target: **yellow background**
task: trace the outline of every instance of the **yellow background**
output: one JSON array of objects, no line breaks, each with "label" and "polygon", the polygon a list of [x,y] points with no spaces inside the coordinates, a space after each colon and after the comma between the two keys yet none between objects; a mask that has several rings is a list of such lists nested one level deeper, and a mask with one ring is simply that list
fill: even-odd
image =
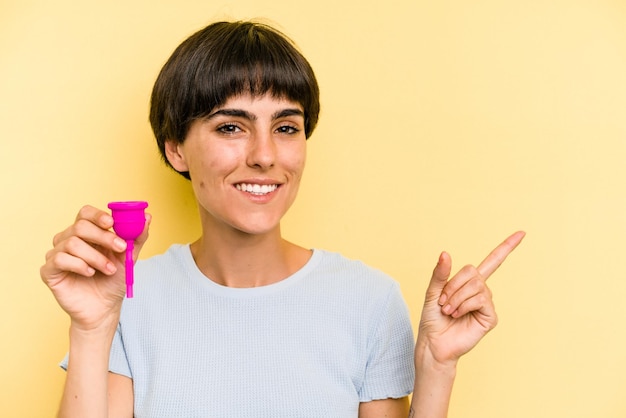
[{"label": "yellow background", "polygon": [[178,42],[214,19],[265,17],[293,37],[315,68],[322,89],[322,121],[309,143],[309,161],[301,195],[283,224],[286,237],[304,245],[339,251],[386,271],[399,281],[417,324],[422,295],[440,250],[450,251],[456,267],[476,262],[511,232],[523,228],[529,235],[491,281],[501,325],[461,362],[450,417],[626,417],[625,245],[626,227],[626,4],[621,0],[462,0],[318,1],[301,3],[284,0],[70,1],[0,0],[0,53],[1,201],[0,384],[0,417],[44,417],[54,415],[65,376],[56,365],[66,352],[68,321],[38,277],[53,235],[70,223],[81,204],[102,206],[112,199],[148,199],[154,219],[150,241],[141,257],[161,252],[173,241],[188,242],[198,235],[196,210],[189,186],[160,163],[147,121],[148,96],[157,72]]}]

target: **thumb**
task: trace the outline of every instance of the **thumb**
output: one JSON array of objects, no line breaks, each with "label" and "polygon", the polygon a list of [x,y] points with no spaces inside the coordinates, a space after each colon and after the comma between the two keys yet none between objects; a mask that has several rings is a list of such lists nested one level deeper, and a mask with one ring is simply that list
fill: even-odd
[{"label": "thumb", "polygon": [[427,301],[434,300],[438,300],[447,282],[451,272],[451,258],[449,254],[445,252],[442,252],[434,269],[426,294]]}]

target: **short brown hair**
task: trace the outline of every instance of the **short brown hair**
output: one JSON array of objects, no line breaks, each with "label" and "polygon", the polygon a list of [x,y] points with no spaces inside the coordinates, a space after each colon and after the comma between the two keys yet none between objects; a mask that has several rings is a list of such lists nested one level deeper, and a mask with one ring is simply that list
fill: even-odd
[{"label": "short brown hair", "polygon": [[[303,107],[305,119],[305,134],[307,138],[311,135],[317,123],[320,109],[318,84],[311,66],[289,38],[274,28],[262,23],[237,21],[213,23],[192,35],[179,45],[163,67],[155,83],[152,93],[149,119],[162,157],[169,166],[165,153],[165,141],[183,142],[193,121],[208,115],[214,108],[223,104],[231,97],[246,92],[259,97],[267,93],[299,103]],[[188,173],[181,173],[184,177],[189,178]]]}]

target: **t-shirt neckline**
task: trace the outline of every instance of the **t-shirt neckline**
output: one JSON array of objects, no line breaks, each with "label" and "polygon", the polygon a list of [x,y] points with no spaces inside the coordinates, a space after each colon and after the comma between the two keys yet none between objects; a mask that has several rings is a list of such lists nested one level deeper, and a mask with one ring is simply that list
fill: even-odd
[{"label": "t-shirt neckline", "polygon": [[196,263],[191,252],[190,244],[184,244],[181,249],[184,264],[191,280],[199,282],[203,287],[212,292],[223,296],[240,297],[250,297],[266,295],[283,290],[296,284],[303,280],[320,262],[323,257],[323,251],[316,249],[312,249],[312,254],[308,261],[298,270],[291,275],[281,280],[271,284],[256,287],[240,288],[229,287],[219,284],[208,277],[201,272]]}]

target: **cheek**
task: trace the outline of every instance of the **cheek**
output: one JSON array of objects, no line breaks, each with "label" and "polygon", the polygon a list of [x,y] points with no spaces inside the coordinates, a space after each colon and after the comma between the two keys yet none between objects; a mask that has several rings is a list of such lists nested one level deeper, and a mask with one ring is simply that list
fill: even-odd
[{"label": "cheek", "polygon": [[294,171],[298,177],[299,178],[301,178],[303,175],[304,170],[305,166],[305,159],[301,159],[301,160],[297,162],[297,166],[294,166]]},{"label": "cheek", "polygon": [[302,147],[295,150],[291,154],[289,160],[289,165],[288,163],[289,170],[299,177],[301,177],[305,167],[306,159],[306,147],[302,145]]},{"label": "cheek", "polygon": [[203,186],[221,176],[225,176],[231,172],[237,165],[237,153],[221,148],[217,149],[210,147],[196,149],[192,151],[193,154],[191,158],[190,171],[200,181],[198,185]]}]

